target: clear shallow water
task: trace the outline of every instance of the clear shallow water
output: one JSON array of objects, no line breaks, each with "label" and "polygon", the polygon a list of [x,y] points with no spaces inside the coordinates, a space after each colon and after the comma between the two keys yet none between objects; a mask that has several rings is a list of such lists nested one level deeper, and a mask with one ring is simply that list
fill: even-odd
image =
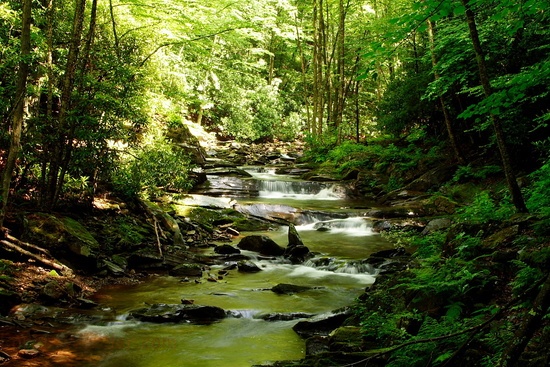
[{"label": "clear shallow water", "polygon": [[[350,304],[375,278],[369,274],[353,274],[337,273],[302,265],[280,264],[270,261],[255,261],[264,271],[251,274],[233,270],[220,282],[182,283],[178,278],[166,276],[155,277],[140,285],[106,287],[95,299],[104,306],[111,309],[118,319],[99,326],[88,326],[79,332],[79,337],[85,339],[111,339],[105,359],[93,366],[114,367],[128,366],[205,367],[212,366],[243,367],[272,360],[298,359],[304,356],[304,342],[292,331],[292,327],[298,320],[269,322],[256,318],[262,314],[300,312],[319,314]],[[125,319],[125,315],[132,309],[143,307],[144,303],[180,303],[181,299],[193,300],[195,304],[218,306],[237,315],[210,325],[141,323]],[[291,295],[278,295],[269,289],[280,283],[287,283],[322,288]],[[214,274],[223,267],[213,267],[209,271]]]},{"label": "clear shallow water", "polygon": [[[368,203],[342,199],[340,190],[329,184],[303,183],[291,177],[275,175],[272,170],[253,173],[262,183],[258,185],[260,197],[235,198],[240,205],[256,204],[295,208],[296,211],[326,211],[340,214],[345,213],[349,218],[342,219],[318,218],[314,214],[306,216],[307,220],[297,228],[304,243],[322,262],[310,261],[303,265],[291,265],[280,260],[258,260],[253,253],[248,253],[263,271],[256,273],[241,273],[233,269],[218,282],[207,282],[208,272],[215,276],[225,266],[216,266],[206,270],[201,283],[183,282],[179,278],[167,276],[154,276],[139,285],[105,287],[95,297],[107,316],[102,321],[93,323],[74,332],[73,354],[79,356],[79,363],[56,363],[55,366],[141,367],[245,367],[270,361],[303,358],[305,343],[291,328],[299,320],[268,322],[257,318],[263,314],[299,312],[321,314],[350,304],[375,280],[373,269],[360,269],[353,265],[373,252],[391,247],[385,240],[371,231],[370,222],[358,208],[368,208]],[[193,300],[195,304],[221,307],[235,316],[209,325],[181,324],[157,324],[137,322],[127,318],[128,313],[147,304],[162,303],[179,304],[182,299]],[[319,288],[292,295],[279,295],[269,290],[280,282]],[[278,230],[265,233],[283,247],[287,246],[288,228],[282,227]],[[252,233],[242,233],[240,238],[235,238],[234,245],[244,236]],[[319,226],[327,227],[328,231],[318,231]],[[328,262],[330,266],[319,266]]]}]

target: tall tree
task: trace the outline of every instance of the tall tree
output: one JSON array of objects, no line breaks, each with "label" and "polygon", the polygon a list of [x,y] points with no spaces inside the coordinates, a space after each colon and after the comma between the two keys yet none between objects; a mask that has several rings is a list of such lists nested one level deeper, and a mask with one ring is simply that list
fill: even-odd
[{"label": "tall tree", "polygon": [[14,112],[13,113],[13,119],[11,127],[11,139],[9,153],[3,173],[2,178],[2,185],[0,193],[0,229],[4,228],[3,227],[7,206],[10,189],[10,185],[18,156],[21,149],[21,137],[23,124],[25,116],[25,103],[27,95],[26,91],[27,85],[27,79],[29,72],[29,68],[31,49],[31,24],[32,0],[23,0],[21,42],[21,53],[19,67],[17,74],[17,81]]},{"label": "tall tree", "polygon": [[[517,182],[508,150],[504,132],[501,123],[500,118],[495,114],[491,112],[491,118],[496,140],[499,150],[504,172],[513,203],[517,211],[523,213],[528,212],[520,189]],[[475,14],[472,9],[468,0],[461,0],[464,6],[471,40],[476,55],[476,59],[478,66],[479,74],[485,97],[489,99],[493,92],[485,61],[485,55],[480,40],[475,18]]]},{"label": "tall tree", "polygon": [[79,63],[79,55],[81,47],[86,5],[86,0],[77,0],[75,3],[75,8],[72,31],[62,86],[59,113],[57,127],[58,140],[54,142],[52,153],[49,158],[49,164],[47,184],[44,191],[44,200],[43,205],[50,210],[56,203],[59,197],[64,178],[66,167],[69,164],[70,152],[72,148],[73,140],[72,132],[74,131],[69,120],[69,113],[71,105],[71,95],[73,91],[76,71]]},{"label": "tall tree", "polygon": [[[448,110],[447,104],[443,95],[439,95],[439,100],[442,111],[444,118],[446,128],[448,137],[456,159],[459,164],[463,165],[465,162],[462,153],[459,148],[452,120],[450,114]],[[436,68],[437,64],[437,57],[435,53],[434,26],[433,22],[429,19],[427,20],[428,28],[428,34],[430,45],[432,64],[434,72],[434,77],[436,81],[440,78],[440,75]]]}]

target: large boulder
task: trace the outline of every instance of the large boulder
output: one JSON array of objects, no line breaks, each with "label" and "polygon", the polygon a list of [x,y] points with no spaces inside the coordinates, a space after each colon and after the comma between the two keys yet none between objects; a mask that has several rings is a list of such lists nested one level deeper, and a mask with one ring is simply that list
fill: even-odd
[{"label": "large boulder", "polygon": [[264,235],[252,235],[243,238],[239,243],[237,247],[243,250],[253,251],[264,255],[271,256],[282,256],[286,250],[280,246],[274,241],[268,237]]},{"label": "large boulder", "polygon": [[180,264],[169,271],[169,275],[177,277],[202,277],[202,269],[201,265],[197,264]]},{"label": "large boulder", "polygon": [[238,264],[238,271],[248,273],[253,273],[261,271],[261,267],[260,269],[257,265],[250,261],[244,260],[245,261],[240,261]]},{"label": "large boulder", "polygon": [[95,271],[98,267],[98,260],[100,253],[100,245],[94,237],[84,226],[74,219],[67,217],[44,213],[34,213],[27,216],[27,231],[24,236],[29,242],[42,244],[53,256],[67,264],[74,270],[85,271]]},{"label": "large boulder", "polygon": [[304,245],[302,241],[298,232],[293,224],[290,224],[288,234],[288,245],[284,253],[284,257],[290,260],[294,264],[302,263],[306,260],[311,257],[309,248]]},{"label": "large boulder", "polygon": [[291,284],[281,283],[271,288],[271,289],[274,293],[281,294],[292,294],[304,292],[309,290],[314,289],[313,287],[296,285]]},{"label": "large boulder", "polygon": [[344,309],[344,310],[332,312],[327,314],[320,315],[309,320],[300,321],[294,325],[293,330],[299,335],[304,338],[311,337],[315,335],[328,336],[331,332],[344,324],[344,323],[352,314],[349,309]]},{"label": "large boulder", "polygon": [[196,136],[192,133],[187,125],[182,124],[172,128],[168,131],[167,135],[174,145],[178,147],[188,154],[194,163],[201,165],[205,164],[205,154],[204,150],[201,146],[199,141]]},{"label": "large boulder", "polygon": [[446,229],[450,227],[452,223],[452,221],[448,218],[437,218],[430,221],[423,230],[422,233],[424,235],[437,231],[441,229]]},{"label": "large boulder", "polygon": [[221,308],[213,306],[205,306],[190,304],[154,304],[148,307],[130,311],[130,317],[141,321],[157,323],[172,323],[185,322],[208,323],[220,320],[226,317],[226,312]]},{"label": "large boulder", "polygon": [[215,253],[223,255],[227,255],[240,254],[241,252],[240,250],[232,246],[227,244],[223,244],[215,247],[214,250]]}]

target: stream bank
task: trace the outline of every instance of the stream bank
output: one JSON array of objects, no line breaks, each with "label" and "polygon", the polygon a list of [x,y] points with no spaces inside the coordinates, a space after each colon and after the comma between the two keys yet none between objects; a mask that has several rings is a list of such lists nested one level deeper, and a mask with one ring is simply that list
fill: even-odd
[{"label": "stream bank", "polygon": [[[223,159],[208,159],[204,171],[214,185],[199,187],[193,196],[168,195],[153,203],[128,203],[111,196],[98,197],[94,209],[72,216],[35,213],[13,221],[14,234],[30,243],[44,243],[77,272],[65,274],[22,263],[8,264],[15,279],[25,273],[15,269],[34,269],[36,283],[26,288],[14,288],[19,280],[12,281],[12,292],[3,304],[38,301],[47,307],[31,305],[15,308],[8,318],[2,318],[2,353],[6,364],[29,365],[96,365],[112,352],[111,366],[123,365],[130,359],[135,364],[149,358],[174,364],[163,354],[144,354],[140,347],[151,335],[140,333],[143,317],[158,336],[153,342],[153,348],[168,350],[179,358],[195,358],[180,352],[184,350],[197,350],[207,357],[214,350],[238,351],[242,344],[212,342],[211,334],[201,334],[214,328],[222,340],[234,340],[239,329],[249,344],[278,350],[261,361],[244,358],[233,363],[217,353],[210,361],[200,360],[198,365],[244,366],[272,360],[292,358],[289,362],[273,362],[272,366],[308,366],[343,365],[368,361],[369,365],[398,365],[379,349],[398,343],[394,329],[375,335],[371,330],[383,330],[372,315],[381,315],[402,332],[421,336],[422,326],[445,318],[450,306],[458,303],[462,313],[474,312],[480,305],[497,304],[509,318],[522,316],[505,309],[512,295],[509,285],[515,260],[537,262],[520,254],[533,231],[535,219],[529,216],[516,216],[506,221],[466,225],[454,213],[458,204],[443,196],[426,194],[427,190],[448,176],[448,169],[435,169],[404,188],[378,197],[385,205],[354,198],[346,202],[340,194],[350,195],[359,179],[351,180],[335,191],[325,173],[308,177],[324,177],[323,184],[308,184],[307,195],[332,195],[329,206],[338,203],[338,208],[326,216],[325,200],[315,200],[315,206],[298,200],[304,192],[295,190],[297,178],[287,177],[284,184],[250,185],[251,177],[276,174],[247,166],[232,167]],[[419,261],[408,255],[424,245],[418,244],[388,252],[373,247],[368,254],[350,244],[349,253],[359,254],[360,259],[350,259],[346,252],[335,254],[347,263],[366,265],[366,275],[378,275],[377,282],[352,282],[351,289],[335,281],[335,289],[342,288],[346,294],[339,305],[332,304],[325,290],[313,289],[312,284],[325,282],[324,271],[333,271],[343,263],[331,263],[331,257],[302,258],[275,265],[287,269],[287,274],[305,276],[306,283],[291,284],[287,300],[273,291],[287,285],[285,278],[275,282],[267,278],[240,295],[231,282],[249,281],[256,273],[271,278],[274,257],[279,255],[266,248],[260,256],[239,248],[237,239],[259,230],[282,247],[292,242],[287,232],[275,229],[292,223],[301,229],[300,236],[306,248],[313,244],[308,234],[324,235],[328,240],[313,252],[323,253],[346,241],[344,235],[358,216],[371,233],[389,231],[422,233],[429,242],[431,233],[444,238],[439,245],[450,259],[464,249],[456,236],[476,236],[482,243],[471,248],[470,260],[481,258],[472,270],[461,263],[450,283],[468,290],[468,296],[433,292],[424,287],[413,291],[398,291],[403,284],[418,277]],[[280,164],[278,171],[300,176],[310,169],[295,164],[292,154],[278,152],[261,159]],[[277,312],[234,304],[234,299],[247,299],[251,295],[266,297],[265,304],[282,304]],[[289,299],[305,296],[309,301],[320,294],[329,304],[312,310],[308,301],[303,309],[283,308]],[[215,322],[209,317],[192,320],[187,311],[203,305],[214,307]],[[319,317],[320,311],[353,304],[353,312],[345,308],[314,323],[310,316]],[[485,355],[479,353],[469,357],[455,357],[454,363],[480,364]],[[258,199],[266,186],[277,189],[284,187],[285,194]],[[177,329],[178,340],[191,333],[195,343],[169,343]],[[268,338],[253,342],[247,332],[259,330]],[[251,260],[257,267],[250,273],[239,271]],[[129,294],[140,295],[122,304],[115,300]],[[244,205],[241,199],[244,192],[249,196]],[[170,288],[176,290],[165,295],[159,294]],[[299,201],[298,210],[288,203]],[[128,350],[129,354],[121,355],[119,350]],[[131,335],[136,344],[126,341]],[[154,298],[142,297],[153,292]],[[445,269],[434,263],[434,269]],[[185,325],[181,330],[172,325]]]},{"label": "stream bank", "polygon": [[[113,331],[131,329],[133,324],[145,325],[160,317],[165,322],[191,324],[194,329],[204,330],[204,317],[189,316],[188,310],[211,304],[213,299],[223,300],[222,305],[208,311],[224,321],[207,322],[213,329],[222,324],[230,330],[241,324],[233,319],[244,320],[244,328],[257,333],[258,325],[270,325],[263,333],[267,338],[256,345],[269,345],[279,334],[283,336],[275,355],[268,354],[266,359],[275,360],[290,355],[303,356],[303,344],[291,327],[297,321],[349,303],[374,281],[375,269],[359,263],[380,246],[389,246],[384,242],[360,253],[355,261],[344,253],[356,253],[357,249],[342,247],[342,260],[336,261],[331,257],[321,257],[307,266],[301,264],[316,258],[310,255],[309,237],[298,241],[295,230],[287,234],[283,229],[293,222],[311,235],[317,232],[330,240],[313,252],[322,254],[338,238],[337,227],[346,224],[346,218],[357,214],[358,208],[339,207],[333,215],[318,207],[327,191],[323,184],[306,184],[299,211],[289,205],[254,202],[244,204],[227,197],[168,195],[154,202],[126,202],[109,193],[95,198],[93,208],[74,208],[64,213],[27,212],[10,218],[10,238],[20,239],[20,246],[39,244],[48,250],[42,254],[44,258],[57,259],[64,267],[52,270],[37,258],[27,262],[19,252],[3,252],[6,280],[1,283],[4,289],[1,334],[3,364],[55,366],[94,363],[107,351],[116,353]],[[151,287],[164,291],[172,278],[174,291],[166,300],[160,293],[150,299],[134,298],[132,309],[121,311],[103,297],[112,289],[114,299],[123,293],[138,294],[140,287]],[[275,308],[256,306],[249,310],[229,301],[251,296],[222,296],[238,292],[233,282],[248,284],[244,289],[262,297],[255,303],[280,306]],[[280,247],[284,253],[272,252],[265,245],[253,249],[238,242],[259,231]],[[295,189],[302,190],[297,179],[288,176],[282,185],[285,195],[295,196]],[[137,311],[145,302],[163,316],[144,316]],[[295,299],[305,296],[303,305],[295,310],[284,298]],[[196,289],[207,296],[204,300],[193,290],[183,299],[181,289]],[[323,230],[305,228],[312,220],[320,222]],[[207,169],[219,174],[225,163],[218,163]],[[360,223],[359,230],[374,238],[367,224]],[[256,190],[250,199],[255,200],[255,193],[278,190],[277,186]],[[249,280],[258,270],[262,272],[255,287]],[[329,286],[317,290],[314,284],[321,279]],[[261,360],[247,359],[234,365],[249,365]],[[331,203],[343,202],[340,192],[338,197],[328,197]],[[280,160],[293,165],[293,160],[280,153]],[[304,205],[310,195],[317,196],[312,204]],[[359,274],[354,269],[359,265],[369,271]],[[198,346],[180,345],[176,347],[195,350]],[[275,276],[281,268],[285,277]],[[293,347],[291,352],[284,347],[287,343]],[[295,280],[291,285],[287,279],[288,275]],[[168,310],[162,304],[175,305]],[[221,339],[226,333],[218,330]],[[273,196],[267,200],[282,200]]]}]

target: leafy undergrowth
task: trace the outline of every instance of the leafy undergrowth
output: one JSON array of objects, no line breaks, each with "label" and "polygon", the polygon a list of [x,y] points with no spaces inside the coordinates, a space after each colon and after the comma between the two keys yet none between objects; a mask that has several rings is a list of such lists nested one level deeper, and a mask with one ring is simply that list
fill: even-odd
[{"label": "leafy undergrowth", "polygon": [[[390,232],[387,237],[413,254],[414,260],[407,271],[383,277],[354,305],[366,341],[371,345],[390,348],[385,353],[388,366],[507,366],[519,363],[528,366],[547,366],[548,356],[544,348],[550,337],[549,309],[542,309],[539,321],[530,335],[520,335],[527,320],[538,316],[534,309],[535,298],[541,293],[550,265],[550,239],[539,230],[547,217],[543,210],[532,209],[537,215],[514,215],[507,200],[497,201],[484,191],[471,204],[453,217],[454,223],[449,229],[424,235],[417,232]],[[530,342],[519,360],[509,364],[511,349],[522,336]],[[540,186],[545,186],[539,180],[532,195],[540,195]]]}]

